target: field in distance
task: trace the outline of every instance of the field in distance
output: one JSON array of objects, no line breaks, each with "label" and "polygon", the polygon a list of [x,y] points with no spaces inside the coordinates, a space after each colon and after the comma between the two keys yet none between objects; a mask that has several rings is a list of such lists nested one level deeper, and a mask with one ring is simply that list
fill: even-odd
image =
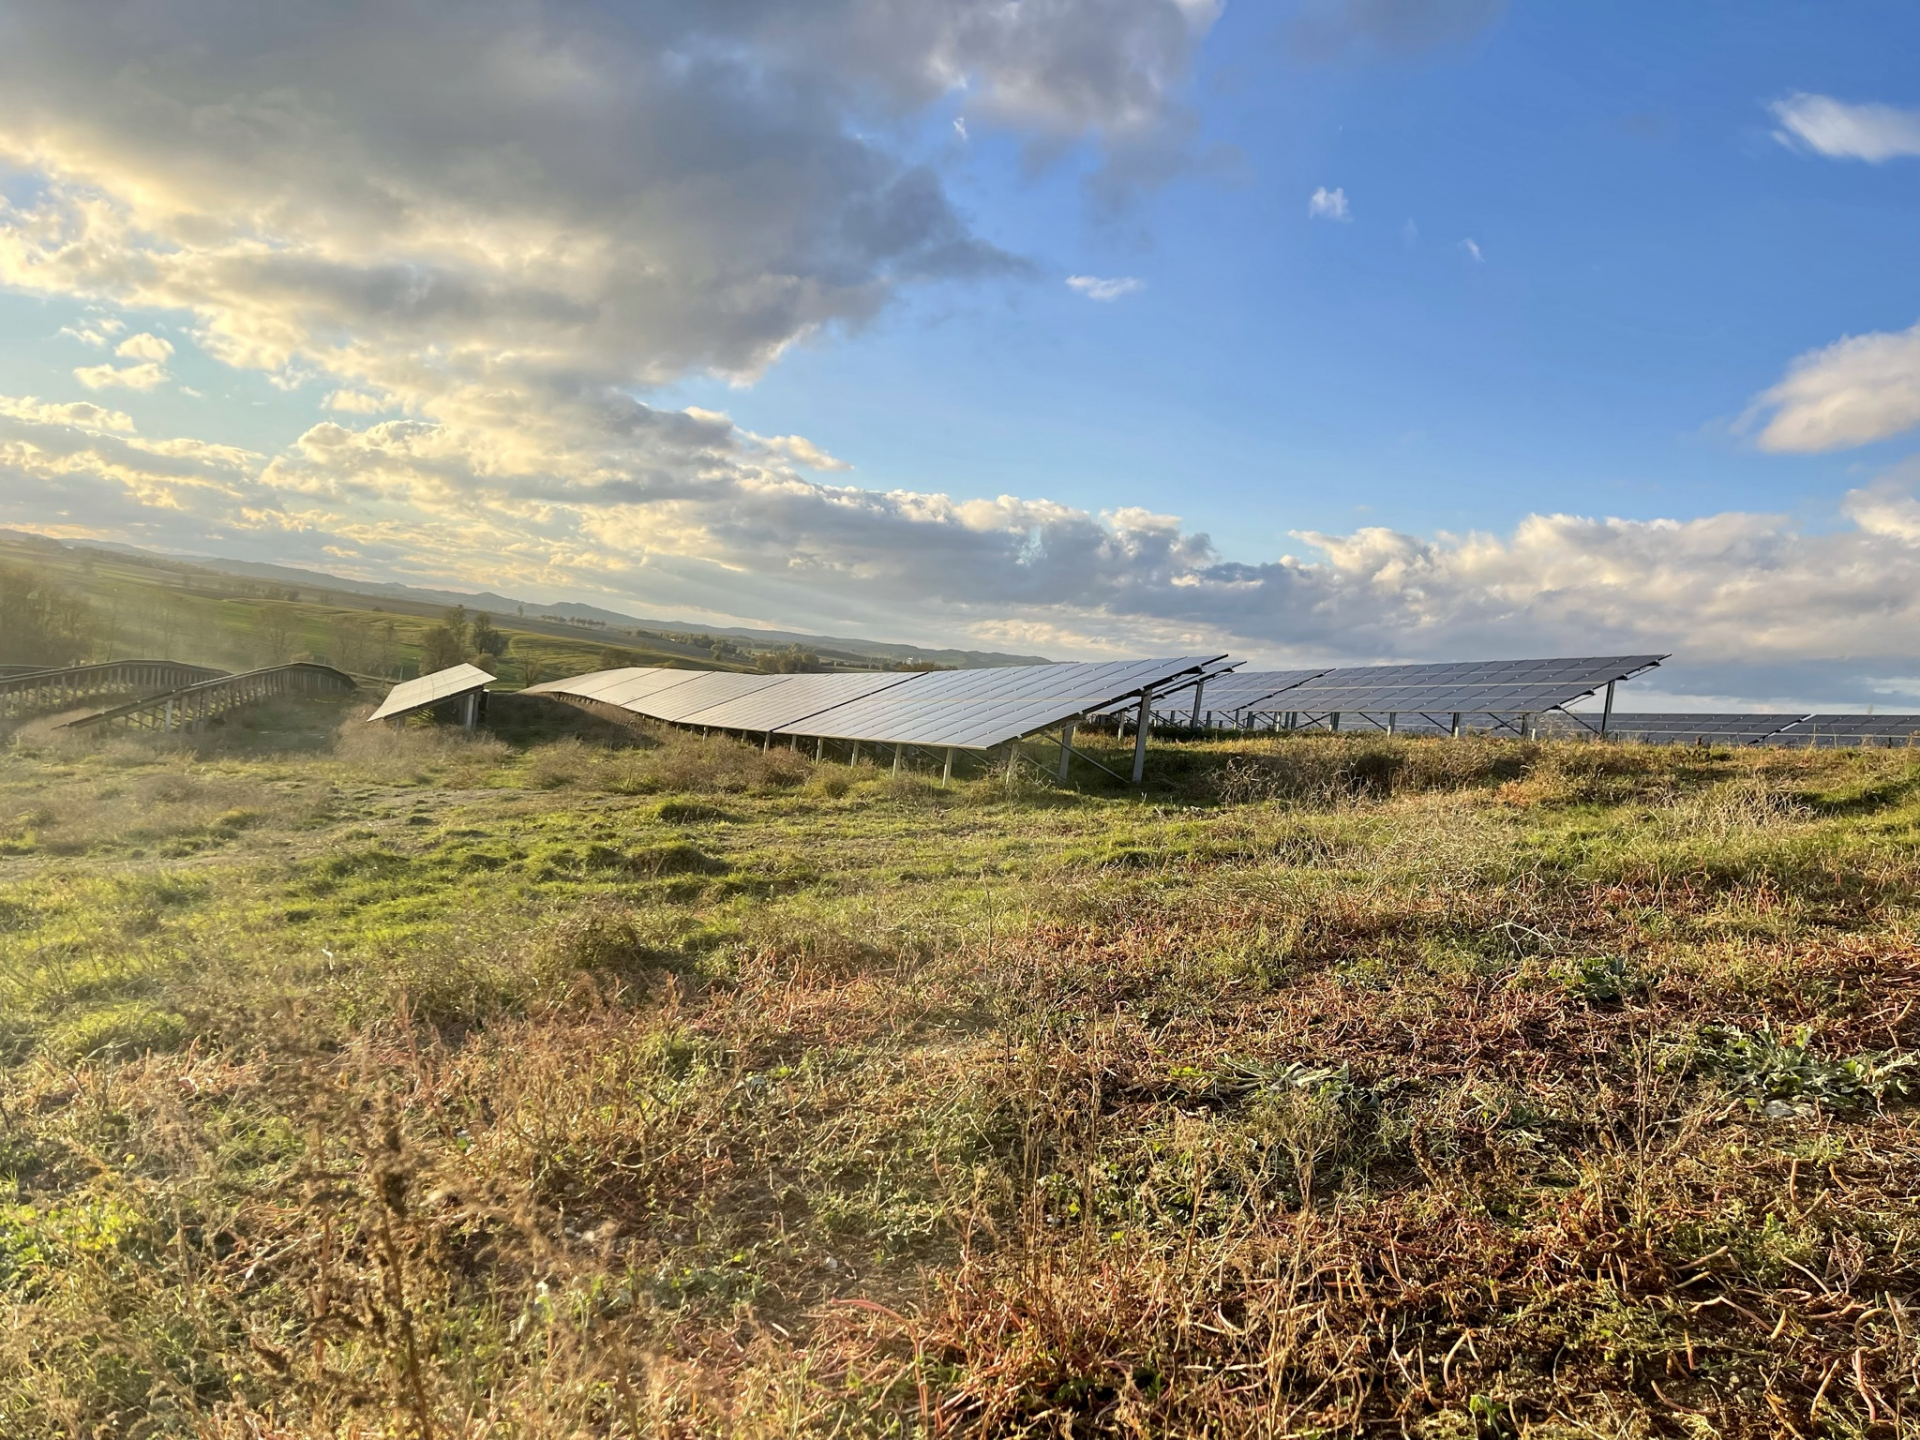
[{"label": "field in distance", "polygon": [[0,757],[0,1433],[23,1436],[940,1435],[1896,1436],[1920,1424],[1919,1328],[1920,756],[1908,751],[1772,752],[1315,736],[1155,747],[1146,792],[1057,790],[1015,772],[953,785],[594,718],[528,697],[500,696],[487,733],[361,725],[344,701],[258,708],[211,736],[66,742],[30,722]]}]

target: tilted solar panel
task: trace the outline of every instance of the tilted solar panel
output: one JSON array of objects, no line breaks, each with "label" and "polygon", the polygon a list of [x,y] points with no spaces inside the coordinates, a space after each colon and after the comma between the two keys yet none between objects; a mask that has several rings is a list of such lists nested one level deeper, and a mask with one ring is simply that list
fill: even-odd
[{"label": "tilted solar panel", "polygon": [[799,733],[827,738],[982,750],[1110,706],[1130,694],[1173,681],[1223,657],[1199,656],[1155,660],[1053,665],[923,674],[910,683],[824,711],[808,721]]},{"label": "tilted solar panel", "polygon": [[1753,745],[1769,738],[1802,718],[1799,713],[1615,713],[1609,721],[1608,736],[1615,740],[1656,744],[1714,743],[1732,745]]},{"label": "tilted solar panel", "polygon": [[665,690],[717,672],[659,667],[625,667],[585,674],[528,687],[523,694],[563,694],[625,708]]},{"label": "tilted solar panel", "polygon": [[1769,738],[1767,743],[1788,746],[1848,748],[1864,745],[1920,745],[1920,715],[1883,714],[1879,715],[1817,713],[1804,717],[1791,727]]},{"label": "tilted solar panel", "polygon": [[797,674],[778,677],[777,684],[681,716],[679,723],[714,728],[773,733],[808,733],[801,728],[811,718],[835,706],[898,687],[917,678],[917,672],[856,672],[832,674]]},{"label": "tilted solar panel", "polygon": [[472,665],[460,664],[394,686],[380,706],[368,717],[369,721],[379,720],[440,703],[482,688],[497,678]]},{"label": "tilted solar panel", "polygon": [[1413,685],[1384,687],[1360,684],[1334,686],[1317,679],[1269,698],[1255,707],[1262,713],[1278,711],[1308,715],[1345,712],[1399,713],[1540,713],[1591,695],[1592,687],[1576,683],[1480,685]]}]

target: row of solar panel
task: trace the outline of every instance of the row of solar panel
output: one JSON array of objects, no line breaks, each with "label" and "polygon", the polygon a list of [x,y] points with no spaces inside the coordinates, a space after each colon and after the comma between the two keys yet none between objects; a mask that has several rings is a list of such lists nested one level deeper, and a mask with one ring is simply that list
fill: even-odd
[{"label": "row of solar panel", "polygon": [[618,707],[654,719],[685,726],[935,748],[985,750],[1207,672],[1226,658],[1217,655],[1087,664],[1064,664],[939,672],[763,675],[637,667],[606,671],[531,687],[526,693],[567,695]]},{"label": "row of solar panel", "polygon": [[1740,714],[1635,714],[1614,714],[1609,725],[1609,738],[1655,744],[1687,744],[1758,745],[1798,747],[1857,747],[1863,745],[1920,745],[1920,715],[1800,714],[1768,713]]},{"label": "row of solar panel", "polygon": [[1563,707],[1658,665],[1664,655],[1628,655],[1264,672],[1237,672],[1186,685],[1184,692],[1156,705],[1156,719],[1173,723],[1186,721],[1232,728],[1276,728],[1279,717],[1291,717],[1291,725],[1322,724],[1331,716],[1436,716],[1469,715],[1534,716]]}]

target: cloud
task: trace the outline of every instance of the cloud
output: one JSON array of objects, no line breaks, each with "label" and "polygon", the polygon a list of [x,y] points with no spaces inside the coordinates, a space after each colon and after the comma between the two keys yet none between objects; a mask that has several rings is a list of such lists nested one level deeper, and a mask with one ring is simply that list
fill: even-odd
[{"label": "cloud", "polygon": [[1920,323],[1906,330],[1847,337],[1794,359],[1783,379],[1756,399],[1746,419],[1772,412],[1759,437],[1760,448],[1776,452],[1813,453],[1855,447],[1886,439],[1920,425]]},{"label": "cloud", "polygon": [[1315,190],[1309,200],[1307,211],[1310,218],[1324,219],[1348,223],[1352,218],[1347,198],[1342,187],[1329,190],[1322,187]]},{"label": "cloud", "polygon": [[1085,275],[1074,275],[1067,278],[1066,283],[1070,288],[1092,300],[1102,302],[1110,302],[1143,289],[1145,281],[1135,277],[1104,278]]},{"label": "cloud", "polygon": [[1775,138],[1790,148],[1803,148],[1830,157],[1862,160],[1877,163],[1896,158],[1920,156],[1920,110],[1904,109],[1884,104],[1849,104],[1829,97],[1802,92],[1775,103],[1769,108],[1783,128],[1775,132]]},{"label": "cloud", "polygon": [[35,396],[11,397],[0,395],[0,416],[39,425],[63,426],[85,431],[94,430],[130,432],[136,428],[131,418],[124,413],[107,409],[89,402],[42,402]]},{"label": "cloud", "polygon": [[1481,248],[1474,239],[1470,238],[1461,239],[1460,248],[1476,262],[1483,262],[1484,258]]},{"label": "cloud", "polygon": [[130,336],[116,347],[115,353],[121,357],[162,364],[174,355],[174,348],[171,343],[159,337],[143,332]]},{"label": "cloud", "polygon": [[337,412],[356,414],[379,414],[394,409],[394,405],[380,397],[349,389],[340,389],[330,393],[323,403],[327,409]]},{"label": "cloud", "polygon": [[1298,535],[1306,554],[1233,562],[1173,516],[1123,508],[1100,514],[1041,498],[873,490],[807,478],[819,452],[798,437],[754,437],[715,412],[675,412],[584,397],[556,420],[557,444],[534,416],[531,445],[517,452],[490,430],[413,419],[315,426],[271,458],[185,438],[152,440],[102,432],[93,409],[64,414],[31,400],[0,403],[0,522],[48,529],[83,516],[122,539],[323,565],[347,552],[366,575],[570,595],[648,612],[750,619],[911,639],[1051,637],[1043,648],[1097,654],[1218,646],[1274,663],[1677,650],[1689,674],[1712,677],[1713,693],[1761,700],[1790,686],[1825,703],[1900,694],[1920,706],[1912,637],[1920,628],[1920,465],[1897,469],[1850,494],[1832,523],[1806,527],[1785,516],[1737,511],[1683,521],[1531,514],[1505,533],[1417,536],[1382,527]]},{"label": "cloud", "polygon": [[163,364],[149,362],[121,367],[105,364],[74,369],[73,374],[81,383],[91,389],[118,387],[143,391],[156,388],[168,381],[169,375]]}]

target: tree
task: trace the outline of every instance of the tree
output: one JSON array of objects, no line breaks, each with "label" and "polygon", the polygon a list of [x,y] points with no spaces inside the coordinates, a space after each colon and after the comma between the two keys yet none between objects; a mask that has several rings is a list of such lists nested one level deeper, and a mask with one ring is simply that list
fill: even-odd
[{"label": "tree", "polygon": [[479,611],[472,620],[465,640],[469,653],[482,657],[491,657],[496,661],[507,649],[507,640],[494,625],[489,614]]},{"label": "tree", "polygon": [[95,616],[84,598],[60,586],[43,573],[27,569],[0,566],[0,663],[54,665],[72,664],[85,658],[91,650],[96,628]]},{"label": "tree", "polygon": [[262,605],[256,616],[256,629],[269,664],[282,664],[288,660],[301,627],[300,615],[289,606],[278,604]]},{"label": "tree", "polygon": [[463,663],[466,658],[463,634],[457,634],[447,623],[428,628],[422,638],[422,674],[445,669]]},{"label": "tree", "polygon": [[756,657],[757,668],[770,673],[813,673],[823,669],[817,653],[806,651],[796,643],[781,651],[762,653]]}]

